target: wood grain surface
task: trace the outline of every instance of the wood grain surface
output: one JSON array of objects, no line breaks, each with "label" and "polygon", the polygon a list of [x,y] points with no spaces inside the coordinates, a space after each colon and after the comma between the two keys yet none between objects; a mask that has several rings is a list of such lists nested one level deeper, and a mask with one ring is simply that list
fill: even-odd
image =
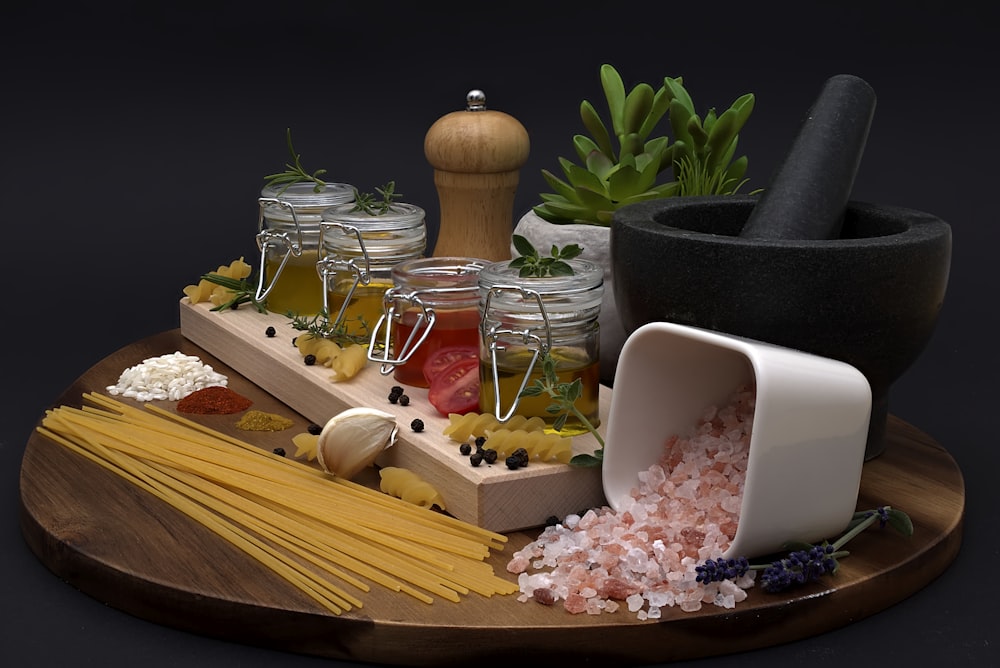
[{"label": "wood grain surface", "polygon": [[[325,611],[276,576],[172,508],[35,432],[27,442],[20,477],[22,532],[32,551],[57,577],[106,604],[162,625],[248,644],[337,659],[403,665],[478,665],[557,658],[615,665],[662,662],[738,652],[816,635],[861,619],[894,604],[925,586],[947,568],[960,549],[965,498],[962,474],[947,451],[915,427],[890,416],[886,453],[865,464],[859,509],[888,504],[906,511],[915,523],[914,535],[907,539],[892,531],[868,530],[850,543],[851,554],[836,575],[786,594],[769,594],[751,588],[748,599],[730,611],[708,606],[694,614],[666,608],[662,620],[641,622],[625,611],[598,616],[572,615],[560,608],[518,602],[515,596],[467,597],[458,603],[443,601],[427,604],[376,587],[364,596],[364,607],[337,617]],[[256,408],[294,417],[292,430],[305,429],[310,420],[296,413],[174,329],[132,344],[107,357],[79,378],[53,405],[79,405],[82,394],[114,384],[122,370],[148,357],[179,351],[197,356],[229,376],[231,388],[253,399]],[[490,559],[497,573],[508,578],[505,565],[513,551],[537,537],[537,531],[510,532],[508,547]],[[193,416],[208,425],[248,440],[248,433],[235,430],[233,416]],[[289,432],[253,432],[254,443],[268,449],[287,442]]]},{"label": "wood grain surface", "polygon": [[[182,334],[303,416],[321,426],[339,412],[353,406],[368,406],[395,414],[401,428],[396,444],[379,456],[378,465],[408,468],[435,487],[454,516],[492,531],[505,532],[543,525],[549,515],[561,516],[603,503],[604,493],[599,469],[575,467],[553,461],[510,471],[505,465],[471,467],[466,458],[458,455],[458,444],[442,436],[449,419],[437,412],[427,399],[428,389],[406,387],[410,400],[409,406],[391,405],[386,397],[395,382],[391,375],[383,376],[372,361],[350,381],[331,382],[332,371],[321,365],[306,366],[299,351],[289,342],[299,332],[290,327],[286,316],[244,308],[237,311],[212,312],[208,303],[191,304],[183,297],[179,304]],[[592,453],[599,444],[591,434],[572,436],[573,453]],[[600,418],[605,425],[610,405],[610,388],[600,386]],[[426,423],[423,431],[415,432],[407,427],[415,417]],[[274,326],[278,335],[268,338],[264,333],[268,326]]]}]

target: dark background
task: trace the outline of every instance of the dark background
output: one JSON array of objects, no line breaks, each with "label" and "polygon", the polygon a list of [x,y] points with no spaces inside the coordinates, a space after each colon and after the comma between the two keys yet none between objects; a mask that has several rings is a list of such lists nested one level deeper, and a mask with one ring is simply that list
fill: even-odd
[{"label": "dark background", "polygon": [[924,355],[893,387],[889,409],[948,447],[966,476],[967,509],[963,549],[946,573],[906,601],[848,627],[783,646],[696,663],[708,666],[810,664],[814,666],[900,664],[996,665],[998,635],[992,617],[1000,543],[994,517],[998,439],[990,418],[996,411],[998,371],[996,290],[997,84],[997,11],[992,3],[857,2],[768,3],[447,3],[260,3],[183,1],[170,3],[15,4],[0,17],[0,150],[5,298],[0,466],[0,662],[4,665],[336,665],[327,661],[255,649],[162,628],[107,607],[53,577],[26,547],[19,533],[17,477],[23,445],[40,415],[78,375],[123,345],[178,325],[176,300],[197,275],[241,254],[253,256],[257,195],[266,173],[280,170],[286,159],[285,128],[289,126],[305,165],[368,191],[392,179],[409,201],[426,208],[433,241],[439,203],[423,152],[423,136],[437,117],[462,108],[469,88],[485,89],[489,106],[518,118],[529,132],[532,153],[521,175],[515,218],[539,200],[542,168],[557,170],[557,156],[572,157],[571,136],[581,130],[577,109],[584,97],[604,108],[597,70],[605,61],[616,65],[629,86],[680,74],[699,108],[725,108],[742,93],[756,93],[756,108],[740,139],[749,160],[750,187],[765,187],[824,80],[837,73],[856,74],[872,84],[879,101],[854,194],[855,199],[924,210],[949,221],[955,234],[951,280],[938,328]]}]

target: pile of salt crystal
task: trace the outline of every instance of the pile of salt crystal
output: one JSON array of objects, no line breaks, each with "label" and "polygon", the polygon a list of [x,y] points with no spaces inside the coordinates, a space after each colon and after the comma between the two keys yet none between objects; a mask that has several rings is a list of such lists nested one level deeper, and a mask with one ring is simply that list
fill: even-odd
[{"label": "pile of salt crystal", "polygon": [[630,504],[616,512],[608,506],[589,510],[583,516],[569,515],[562,523],[547,527],[537,539],[512,555],[507,571],[517,574],[522,603],[533,599],[548,606],[561,599],[567,612],[595,614],[618,611],[622,603],[641,620],[660,618],[663,608],[675,606],[686,612],[699,611],[704,603],[730,609],[746,598],[746,589],[754,585],[753,570],[737,580],[704,584],[697,582],[696,566],[707,559],[720,559],[735,535],[741,506],[756,394],[752,387],[739,387],[723,407],[709,407],[690,434],[669,436],[660,462],[639,473]]}]

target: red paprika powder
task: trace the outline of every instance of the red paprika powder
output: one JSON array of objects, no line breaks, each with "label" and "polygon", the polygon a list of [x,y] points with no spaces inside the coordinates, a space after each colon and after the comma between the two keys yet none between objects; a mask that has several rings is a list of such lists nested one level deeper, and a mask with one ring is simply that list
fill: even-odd
[{"label": "red paprika powder", "polygon": [[210,386],[194,391],[177,402],[177,411],[192,414],[232,414],[245,410],[251,406],[253,402],[249,399],[224,386]]}]

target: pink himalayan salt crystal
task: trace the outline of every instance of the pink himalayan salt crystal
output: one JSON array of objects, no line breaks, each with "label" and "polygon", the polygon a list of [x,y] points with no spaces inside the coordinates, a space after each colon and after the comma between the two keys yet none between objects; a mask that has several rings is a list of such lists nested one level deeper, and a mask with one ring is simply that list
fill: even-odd
[{"label": "pink himalayan salt crystal", "polygon": [[564,609],[575,614],[613,612],[624,606],[640,620],[661,618],[663,607],[676,607],[687,612],[699,611],[704,603],[730,609],[747,597],[746,589],[754,585],[753,570],[735,582],[698,583],[695,567],[704,560],[720,558],[730,545],[738,525],[755,405],[755,390],[751,385],[738,388],[723,406],[708,406],[695,426],[686,434],[668,436],[660,461],[640,473],[629,504],[617,512],[606,506],[566,517],[562,523],[547,527],[537,539],[512,555],[506,570],[518,575],[521,602],[533,599],[548,606],[562,599]]}]

